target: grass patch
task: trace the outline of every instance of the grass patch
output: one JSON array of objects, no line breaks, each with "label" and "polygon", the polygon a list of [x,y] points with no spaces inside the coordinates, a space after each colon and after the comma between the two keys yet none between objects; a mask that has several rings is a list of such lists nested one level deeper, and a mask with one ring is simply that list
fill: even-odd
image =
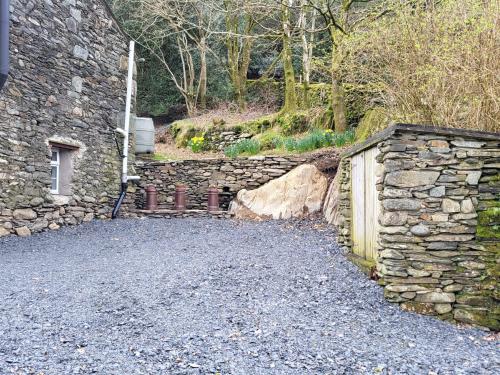
[{"label": "grass patch", "polygon": [[274,131],[270,131],[257,138],[244,140],[225,149],[225,155],[231,158],[239,156],[243,154],[250,155],[256,155],[262,150],[272,150],[280,152],[297,153],[309,152],[318,149],[328,147],[341,147],[354,142],[355,136],[353,131],[348,131],[344,133],[335,133],[330,130],[313,129],[301,137],[283,137]]},{"label": "grass patch", "polygon": [[235,144],[230,146],[226,148],[224,152],[227,157],[234,158],[238,156],[243,154],[248,155],[254,155],[258,154],[261,150],[261,145],[259,141],[255,139],[244,139]]}]

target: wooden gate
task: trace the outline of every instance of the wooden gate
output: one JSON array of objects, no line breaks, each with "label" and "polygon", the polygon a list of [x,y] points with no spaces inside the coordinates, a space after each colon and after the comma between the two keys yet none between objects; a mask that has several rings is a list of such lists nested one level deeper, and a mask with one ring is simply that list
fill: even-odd
[{"label": "wooden gate", "polygon": [[374,147],[351,157],[351,186],[352,224],[352,228],[351,232],[353,245],[353,253],[365,259],[375,260],[377,258],[378,242],[380,205],[376,188],[376,184],[378,165],[376,158],[379,152],[377,147]]}]

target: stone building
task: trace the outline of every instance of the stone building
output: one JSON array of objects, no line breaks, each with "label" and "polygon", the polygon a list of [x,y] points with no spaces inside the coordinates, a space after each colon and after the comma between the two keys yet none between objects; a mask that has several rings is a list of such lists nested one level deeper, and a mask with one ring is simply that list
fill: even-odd
[{"label": "stone building", "polygon": [[380,278],[379,283],[384,286],[386,299],[401,304],[404,309],[443,318],[500,329],[500,290],[499,286],[500,238],[500,133],[492,133],[401,124],[391,127],[350,150],[344,155],[339,168],[340,189],[338,207],[340,215],[336,223],[339,227],[339,239],[350,251],[352,260]]},{"label": "stone building", "polygon": [[128,38],[120,29],[104,0],[57,0],[47,1],[25,0],[11,0],[10,15],[10,72],[8,81],[0,95],[0,236],[16,233],[23,236],[47,228],[56,229],[62,225],[79,223],[108,215],[112,201],[119,189],[119,157],[115,143],[113,130],[117,123],[117,114],[125,108],[128,45]]}]

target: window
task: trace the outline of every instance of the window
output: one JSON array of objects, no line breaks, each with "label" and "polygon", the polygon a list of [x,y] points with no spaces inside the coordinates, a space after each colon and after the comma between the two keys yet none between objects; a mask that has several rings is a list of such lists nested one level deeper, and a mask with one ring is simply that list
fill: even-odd
[{"label": "window", "polygon": [[60,165],[60,153],[58,148],[52,148],[51,165],[51,193],[55,194],[59,194],[59,187]]},{"label": "window", "polygon": [[50,190],[53,195],[70,196],[71,192],[73,171],[73,161],[74,157],[78,151],[78,147],[51,142],[50,145],[51,159],[50,163],[51,171],[51,181]]}]

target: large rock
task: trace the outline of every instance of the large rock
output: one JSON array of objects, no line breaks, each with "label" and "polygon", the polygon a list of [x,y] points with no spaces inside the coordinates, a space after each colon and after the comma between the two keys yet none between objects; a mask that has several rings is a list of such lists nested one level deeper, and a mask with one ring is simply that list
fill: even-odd
[{"label": "large rock", "polygon": [[339,226],[341,218],[339,207],[339,198],[340,192],[341,178],[341,174],[337,173],[335,177],[331,183],[327,193],[323,207],[323,214],[325,219],[329,224],[333,224],[335,226]]},{"label": "large rock", "polygon": [[321,210],[323,201],[328,185],[328,179],[313,165],[305,164],[296,168],[285,175],[273,180],[257,189],[249,191],[245,189],[241,190],[237,195],[236,199],[231,203],[230,211],[236,218],[247,219],[287,219],[293,217],[304,217],[311,213],[317,212]]}]

